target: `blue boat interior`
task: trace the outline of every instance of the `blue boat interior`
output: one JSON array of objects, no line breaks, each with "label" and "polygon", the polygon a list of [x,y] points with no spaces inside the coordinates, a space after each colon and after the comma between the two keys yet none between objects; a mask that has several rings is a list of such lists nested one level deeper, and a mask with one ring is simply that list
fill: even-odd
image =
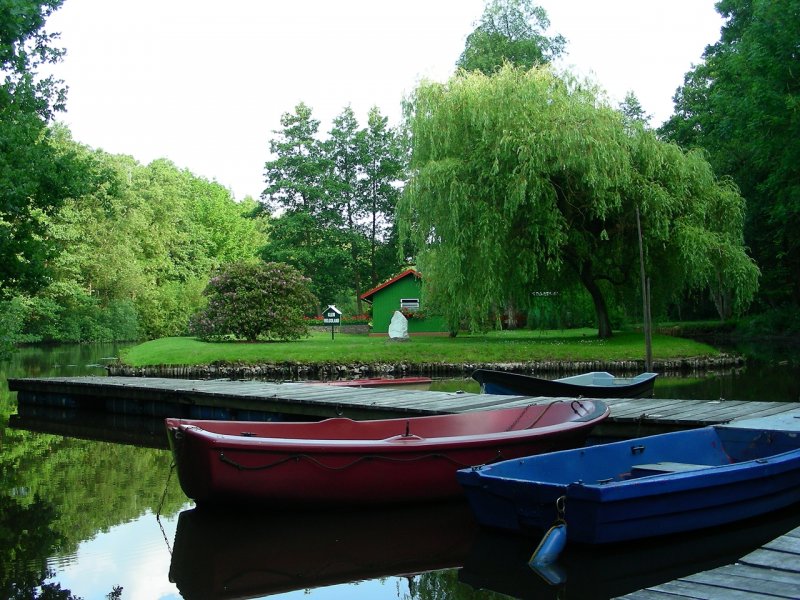
[{"label": "blue boat interior", "polygon": [[652,379],[656,377],[657,373],[644,373],[631,377],[618,377],[606,372],[590,372],[556,379],[555,381],[576,385],[600,387],[627,386]]},{"label": "blue boat interior", "polygon": [[800,433],[720,426],[664,434],[527,457],[519,460],[511,460],[480,468],[483,476],[532,481],[558,485],[566,485],[577,482],[590,486],[630,480],[634,478],[684,472],[762,459],[800,448]]}]

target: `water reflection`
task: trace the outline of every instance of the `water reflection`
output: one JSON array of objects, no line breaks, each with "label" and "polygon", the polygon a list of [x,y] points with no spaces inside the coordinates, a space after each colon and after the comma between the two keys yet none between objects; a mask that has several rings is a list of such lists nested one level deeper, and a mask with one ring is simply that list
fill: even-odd
[{"label": "water reflection", "polygon": [[50,551],[61,541],[61,537],[54,524],[58,514],[56,508],[50,503],[37,497],[31,501],[26,499],[27,490],[18,488],[9,495],[0,495],[0,598],[36,598],[36,589],[44,584],[45,579],[53,572],[47,568],[45,559]]},{"label": "water reflection", "polygon": [[86,440],[109,442],[147,448],[169,449],[163,419],[144,415],[136,415],[54,407],[23,403],[18,406],[17,413],[9,416],[9,424],[11,428]]},{"label": "water reflection", "polygon": [[459,575],[459,580],[477,589],[490,589],[516,598],[598,600],[613,598],[700,572],[731,564],[765,544],[800,525],[800,514],[795,506],[763,517],[698,533],[677,535],[634,543],[617,544],[604,547],[568,546],[556,564],[542,574],[527,566],[536,540],[485,529],[481,529]]},{"label": "water reflection", "polygon": [[[749,531],[719,532],[647,545],[590,552],[569,549],[561,559],[567,583],[551,588],[526,565],[536,541],[475,530],[463,507],[419,512],[421,507],[361,512],[274,512],[261,515],[205,514],[186,509],[186,501],[174,476],[164,490],[171,463],[161,420],[121,415],[89,415],[71,411],[48,412],[41,407],[17,407],[15,396],[7,391],[5,377],[94,375],[105,373],[100,364],[118,354],[116,346],[23,348],[0,367],[0,582],[0,597],[11,597],[8,586],[29,590],[37,584],[56,585],[86,599],[103,598],[121,584],[123,600],[194,597],[213,592],[229,597],[273,594],[277,597],[409,599],[413,600],[497,598],[501,593],[517,597],[605,598],[729,562],[799,524],[791,515],[748,524]],[[655,387],[657,397],[753,400],[799,400],[798,360],[789,353],[776,350],[768,360],[749,362],[742,370],[677,377],[660,376]],[[478,390],[472,379],[435,382],[433,389]],[[164,498],[161,521],[154,516]],[[4,427],[11,416],[13,428]]]},{"label": "water reflection", "polygon": [[186,600],[205,600],[239,598],[267,595],[398,575],[406,575],[461,566],[472,544],[477,529],[466,502],[450,502],[438,504],[343,511],[316,510],[302,511],[256,511],[194,509],[182,512],[179,518],[170,568],[170,577]]},{"label": "water reflection", "polygon": [[654,397],[660,398],[697,399],[714,400],[718,399],[731,400],[786,402],[795,402],[800,400],[800,379],[796,376],[799,369],[788,364],[766,363],[752,360],[743,367],[714,372],[683,374],[662,374],[656,381]]}]

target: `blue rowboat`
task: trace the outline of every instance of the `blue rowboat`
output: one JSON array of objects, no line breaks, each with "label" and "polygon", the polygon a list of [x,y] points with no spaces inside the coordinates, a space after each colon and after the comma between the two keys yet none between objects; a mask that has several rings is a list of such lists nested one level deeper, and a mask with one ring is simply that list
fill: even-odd
[{"label": "blue rowboat", "polygon": [[523,533],[540,533],[559,519],[566,521],[569,541],[587,544],[604,544],[684,532],[740,521],[800,502],[800,432],[729,426],[713,426],[699,429],[665,434],[517,459],[461,470],[457,473],[478,522],[483,525]]},{"label": "blue rowboat", "polygon": [[480,383],[482,392],[488,394],[555,397],[618,398],[635,398],[652,396],[657,373],[642,373],[633,377],[617,377],[607,372],[592,372],[551,380],[516,373],[483,369],[476,369],[471,377]]}]

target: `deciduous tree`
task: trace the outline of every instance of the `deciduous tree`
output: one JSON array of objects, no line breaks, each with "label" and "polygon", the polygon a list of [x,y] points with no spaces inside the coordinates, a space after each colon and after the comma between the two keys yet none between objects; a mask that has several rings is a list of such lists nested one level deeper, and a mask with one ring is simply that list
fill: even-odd
[{"label": "deciduous tree", "polygon": [[699,64],[686,74],[683,85],[675,94],[675,113],[661,129],[661,134],[686,148],[703,148],[717,172],[733,177],[747,201],[745,238],[764,274],[759,296],[765,305],[800,304],[800,239],[795,233],[800,226],[800,117],[800,0],[724,0],[717,3],[717,9],[726,20],[719,40],[707,47]]},{"label": "deciduous tree", "polygon": [[546,11],[529,0],[489,0],[475,30],[467,38],[465,48],[457,62],[457,66],[468,71],[480,71],[486,74],[490,74],[507,62],[513,65],[527,68],[548,63],[560,56],[564,51],[566,40],[561,34],[550,37],[545,34],[550,25]]},{"label": "deciduous tree", "polygon": [[65,92],[64,84],[51,77],[39,77],[38,70],[42,65],[59,61],[64,52],[52,46],[55,37],[44,30],[45,20],[62,4],[62,0],[35,1],[25,0],[0,0],[0,74],[4,75],[0,88],[0,155],[2,162],[0,169],[0,296],[10,296],[17,292],[33,292],[47,282],[47,264],[53,255],[53,248],[45,234],[46,220],[67,197],[74,197],[85,191],[84,167],[69,149],[55,145],[47,125],[55,112],[64,108]]},{"label": "deciduous tree", "polygon": [[527,71],[507,66],[491,75],[460,73],[445,84],[425,82],[414,93],[409,125],[413,136],[412,176],[397,212],[406,236],[415,241],[428,301],[434,301],[453,324],[463,317],[479,328],[493,308],[509,303],[525,309],[535,290],[559,290],[579,282],[593,299],[601,338],[612,335],[605,296],[613,289],[633,290],[639,285],[636,208],[642,213],[648,269],[656,281],[654,296],[669,298],[690,290],[707,290],[732,310],[746,305],[756,290],[758,271],[744,251],[741,232],[744,202],[731,183],[717,180],[700,153],[684,153],[675,145],[657,141],[653,132],[626,124],[620,112],[602,104],[600,91],[591,84],[541,68]]},{"label": "deciduous tree", "polygon": [[367,127],[361,129],[352,110],[348,106],[335,119],[326,139],[317,139],[319,122],[312,118],[310,108],[300,103],[293,114],[285,114],[282,121],[284,127],[269,144],[275,158],[266,163],[267,187],[261,197],[272,214],[270,240],[262,254],[264,260],[286,262],[297,267],[312,280],[313,291],[324,305],[347,295],[356,296],[357,310],[361,312],[359,299],[366,278],[370,278],[373,284],[394,272],[397,261],[386,261],[384,256],[397,254],[384,252],[386,245],[394,246],[391,231],[404,163],[404,152],[400,137],[391,129],[376,107],[369,112]]},{"label": "deciduous tree", "polygon": [[376,286],[382,278],[394,271],[393,265],[387,268],[381,265],[382,249],[389,245],[391,254],[397,254],[396,239],[393,235],[396,207],[406,175],[408,142],[399,132],[388,125],[388,118],[382,115],[376,106],[369,111],[364,137],[366,146],[365,151],[364,175],[360,182],[360,192],[367,216],[367,232],[370,256],[369,260],[371,285]]},{"label": "deciduous tree", "polygon": [[251,199],[237,204],[230,191],[218,184],[198,177],[164,159],[143,166],[128,156],[115,156],[74,143],[65,127],[54,126],[53,141],[70,150],[86,165],[90,178],[103,182],[88,193],[65,200],[59,209],[43,218],[44,232],[55,254],[48,261],[48,283],[19,301],[28,309],[23,333],[32,341],[101,341],[184,334],[190,316],[202,302],[202,292],[213,269],[230,262],[254,260],[266,242],[262,219],[250,218],[256,203]]},{"label": "deciduous tree", "polygon": [[349,105],[335,118],[327,139],[323,144],[325,155],[331,166],[328,179],[328,192],[334,213],[329,220],[333,226],[338,225],[349,251],[349,271],[357,304],[357,314],[363,314],[360,296],[362,291],[362,252],[364,236],[363,227],[365,212],[364,202],[359,193],[359,182],[362,177],[366,159],[365,132],[359,129],[358,122]]},{"label": "deciduous tree", "polygon": [[329,165],[325,157],[321,143],[318,137],[319,121],[313,118],[312,109],[301,102],[295,108],[293,113],[284,113],[281,118],[282,129],[274,132],[276,136],[270,142],[270,151],[275,158],[266,162],[264,174],[267,185],[262,194],[262,198],[272,212],[284,210],[301,210],[312,215],[318,215],[328,209],[325,196],[326,187],[324,179],[329,170]]}]

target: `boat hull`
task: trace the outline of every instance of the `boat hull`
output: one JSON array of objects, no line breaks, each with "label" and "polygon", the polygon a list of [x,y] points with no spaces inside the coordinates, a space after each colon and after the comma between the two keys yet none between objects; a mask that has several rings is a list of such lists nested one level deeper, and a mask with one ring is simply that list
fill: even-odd
[{"label": "boat hull", "polygon": [[553,380],[549,380],[523,374],[483,369],[479,369],[473,372],[472,377],[481,384],[482,391],[488,394],[511,395],[520,395],[536,397],[632,398],[649,397],[653,395],[656,373],[643,373],[634,377],[615,377],[608,373],[602,372],[587,373],[582,375]]},{"label": "boat hull", "polygon": [[334,419],[313,423],[272,423],[193,421],[166,419],[166,426],[181,485],[186,495],[198,503],[263,502],[294,505],[399,503],[457,497],[464,494],[455,477],[457,469],[516,457],[574,447],[582,444],[593,426],[608,415],[608,408],[601,402],[584,400],[454,415],[373,421]]},{"label": "boat hull", "polygon": [[407,390],[421,390],[426,391],[431,389],[432,379],[428,377],[400,377],[398,378],[377,378],[355,379],[347,379],[324,381],[308,381],[308,383],[338,387],[369,388],[399,388]]},{"label": "boat hull", "polygon": [[588,544],[603,544],[691,531],[733,522],[767,513],[800,501],[800,437],[796,433],[717,426],[619,442],[572,451],[557,452],[545,457],[533,457],[460,471],[458,476],[478,521],[483,525],[524,533],[541,532],[558,519],[557,500],[563,497],[569,541]]}]

